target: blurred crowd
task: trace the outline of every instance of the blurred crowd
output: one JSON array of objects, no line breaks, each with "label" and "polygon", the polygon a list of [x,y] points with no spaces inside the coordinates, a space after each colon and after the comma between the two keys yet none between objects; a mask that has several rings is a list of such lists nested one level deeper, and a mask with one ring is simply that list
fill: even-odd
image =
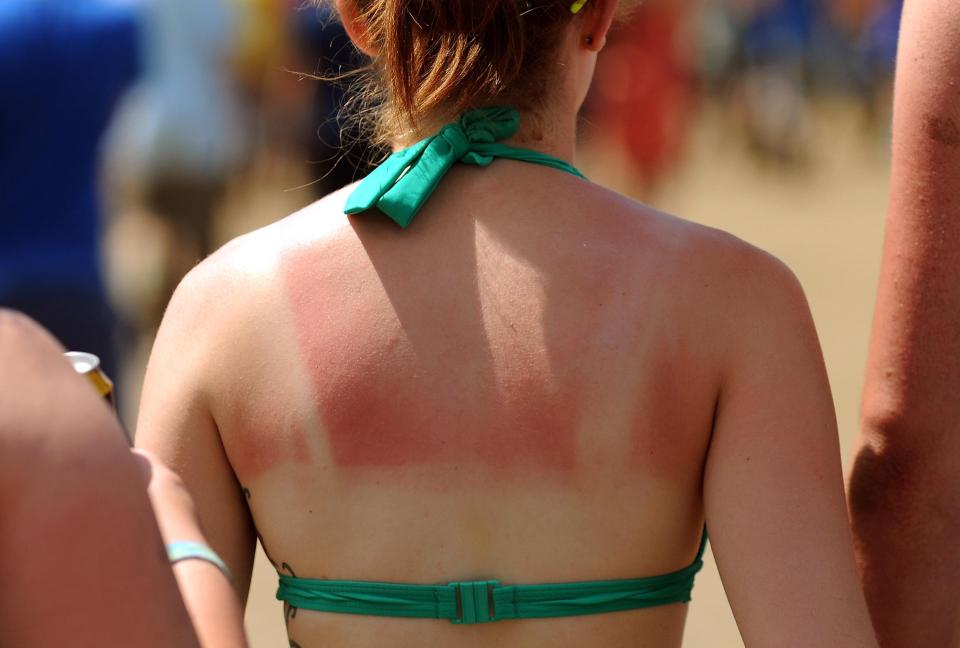
[{"label": "blurred crowd", "polygon": [[[350,93],[350,72],[365,64],[323,2],[288,0],[2,0],[0,12],[0,305],[24,310],[53,331],[67,347],[98,353],[108,373],[117,372],[135,337],[151,335],[179,278],[219,243],[216,230],[225,198],[237,187],[256,183],[265,169],[281,175],[280,187],[301,187],[295,197],[302,205],[363,175],[380,153],[339,110]],[[704,101],[723,106],[731,125],[758,159],[784,165],[804,165],[811,102],[836,95],[861,106],[866,127],[882,126],[892,77],[902,0],[646,0],[621,24],[601,58],[595,85],[585,110],[584,140],[615,152],[643,192],[653,191],[680,159],[693,120]],[[104,242],[133,229],[141,234],[119,254],[121,271],[105,269]],[[138,264],[160,269],[145,277],[137,274]]]},{"label": "blurred crowd", "polygon": [[2,0],[0,10],[0,305],[25,311],[51,330],[66,347],[97,353],[107,374],[119,374],[138,338],[151,336],[175,287],[184,274],[219,243],[215,229],[223,202],[234,186],[255,180],[257,169],[283,159],[290,186],[305,181],[300,203],[354,180],[372,156],[350,125],[341,123],[336,109],[343,103],[345,84],[310,81],[307,76],[336,77],[362,64],[327,7],[278,0]]},{"label": "blurred crowd", "polygon": [[885,131],[903,0],[646,0],[618,29],[599,62],[597,76],[586,111],[590,127],[585,132],[608,148],[619,149],[641,190],[654,190],[682,153],[685,137],[703,100],[718,102],[747,146],[762,160],[785,165],[804,165],[811,118],[810,104],[825,95],[854,101],[863,108],[864,126]]}]

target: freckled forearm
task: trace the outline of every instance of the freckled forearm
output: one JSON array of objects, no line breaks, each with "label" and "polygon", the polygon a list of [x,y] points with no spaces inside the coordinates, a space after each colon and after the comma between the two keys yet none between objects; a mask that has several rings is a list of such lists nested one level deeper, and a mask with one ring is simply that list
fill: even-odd
[{"label": "freckled forearm", "polygon": [[880,282],[863,399],[862,441],[850,479],[849,504],[864,587],[880,643],[885,648],[960,645],[960,618],[955,607],[960,595],[960,561],[952,559],[960,524],[960,408],[960,232],[960,2],[907,0],[902,24],[896,85],[891,192]]},{"label": "freckled forearm", "polygon": [[[960,3],[924,0],[907,0],[902,23],[896,83],[893,143],[893,175],[891,209],[892,221],[897,218],[942,220],[946,226],[960,207],[954,199],[960,186],[960,90]],[[929,234],[932,238],[937,233],[917,231],[917,235]]]},{"label": "freckled forearm", "polygon": [[960,153],[958,149],[955,172],[956,181],[949,186],[912,188],[895,179],[887,225],[880,281],[872,332],[863,403],[865,420],[887,417],[911,427],[923,425],[928,422],[960,421],[960,319],[960,218]]},{"label": "freckled forearm", "polygon": [[897,430],[942,429],[946,421],[960,421],[960,327],[960,195],[960,3],[908,0],[905,8],[897,70],[891,191],[879,291],[873,328],[863,407],[867,433],[872,425],[881,435],[890,427],[895,435],[902,436]]}]

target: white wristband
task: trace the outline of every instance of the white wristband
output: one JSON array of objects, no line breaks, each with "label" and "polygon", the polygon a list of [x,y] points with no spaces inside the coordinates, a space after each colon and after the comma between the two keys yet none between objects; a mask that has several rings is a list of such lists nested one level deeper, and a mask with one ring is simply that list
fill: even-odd
[{"label": "white wristband", "polygon": [[169,561],[172,564],[186,560],[201,560],[214,565],[233,583],[232,576],[228,568],[221,558],[208,545],[193,541],[176,541],[167,545],[166,549]]}]

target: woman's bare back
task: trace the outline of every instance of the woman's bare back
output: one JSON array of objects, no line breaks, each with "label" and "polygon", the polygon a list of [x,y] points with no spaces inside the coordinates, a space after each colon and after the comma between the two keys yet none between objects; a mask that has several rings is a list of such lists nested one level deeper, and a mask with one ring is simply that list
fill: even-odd
[{"label": "woman's bare back", "polygon": [[[654,576],[683,568],[694,560],[703,526],[702,479],[720,381],[718,350],[704,250],[742,245],[727,237],[654,212],[572,177],[502,161],[488,170],[459,169],[447,179],[412,229],[404,232],[375,212],[348,220],[341,215],[343,192],[223,250],[221,262],[249,269],[237,307],[244,332],[233,339],[213,413],[230,463],[247,495],[253,519],[271,558],[281,571],[302,577],[424,583],[481,578],[524,584]],[[376,620],[302,612],[289,614],[291,638],[305,646],[322,643],[329,632],[356,646],[382,631],[419,645],[449,643],[450,632],[488,645],[496,635],[537,646],[556,634],[571,646],[604,637],[603,645],[635,644],[638,636],[662,646],[678,645],[686,606],[672,605],[661,609],[463,630],[438,621]]]},{"label": "woman's bare back", "polygon": [[[305,578],[434,584],[492,579],[508,585],[650,577],[686,567],[693,561],[706,519],[725,587],[747,645],[870,646],[869,622],[853,566],[831,402],[812,322],[797,282],[779,262],[732,237],[655,212],[564,173],[500,160],[485,170],[456,167],[409,230],[403,232],[375,211],[349,219],[342,215],[345,191],[225,247],[189,275],[170,304],[148,368],[138,427],[138,442],[176,468],[193,493],[210,541],[235,572],[241,593],[247,589],[256,532],[281,573]],[[679,646],[687,606],[675,604],[638,611],[460,626],[433,619],[401,619],[287,610],[290,639],[298,645],[434,645]]]}]

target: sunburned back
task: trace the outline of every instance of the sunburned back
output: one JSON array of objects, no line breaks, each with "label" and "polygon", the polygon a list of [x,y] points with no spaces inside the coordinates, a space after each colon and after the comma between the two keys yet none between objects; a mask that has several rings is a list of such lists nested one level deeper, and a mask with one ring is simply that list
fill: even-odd
[{"label": "sunburned back", "polygon": [[[524,584],[631,578],[667,573],[688,566],[696,555],[703,523],[702,477],[720,379],[706,296],[709,283],[695,257],[714,234],[641,208],[565,173],[502,160],[485,170],[458,167],[450,174],[411,229],[404,232],[375,212],[346,220],[340,213],[346,194],[341,192],[281,223],[234,244],[220,254],[248,272],[236,323],[213,412],[229,462],[248,495],[248,504],[267,551],[281,572],[301,577],[434,584],[479,578]],[[378,645],[386,632],[397,645],[533,645],[679,645],[686,606],[673,605],[641,611],[458,627],[444,621],[377,618],[289,611],[290,638],[301,645]]]}]

